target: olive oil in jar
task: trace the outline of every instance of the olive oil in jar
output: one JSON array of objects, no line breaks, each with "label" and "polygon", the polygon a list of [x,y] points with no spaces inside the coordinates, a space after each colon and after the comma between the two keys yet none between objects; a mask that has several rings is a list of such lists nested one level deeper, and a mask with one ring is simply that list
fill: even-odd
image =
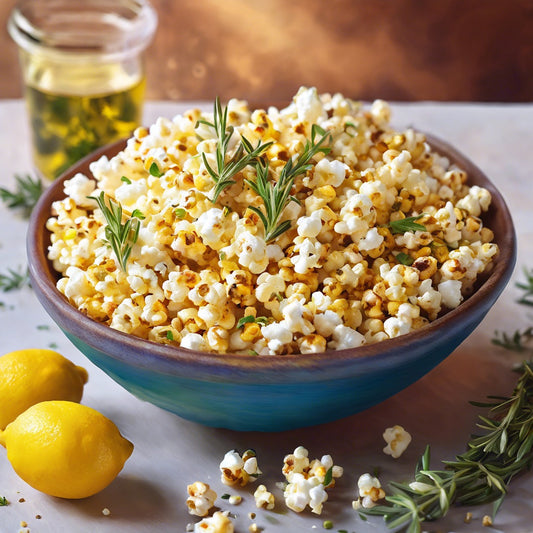
[{"label": "olive oil in jar", "polygon": [[147,0],[17,0],[8,22],[8,31],[18,46],[31,132],[35,167],[43,177],[54,179],[81,158],[98,148],[119,139],[129,137],[134,129],[140,125],[145,84],[143,53],[152,38],[157,26],[157,14]]},{"label": "olive oil in jar", "polygon": [[30,116],[34,164],[42,175],[53,180],[81,158],[102,146],[119,139],[129,137],[134,129],[140,124],[145,82],[143,79],[127,89],[103,94],[83,95],[54,93],[30,86],[26,86],[26,99]]}]

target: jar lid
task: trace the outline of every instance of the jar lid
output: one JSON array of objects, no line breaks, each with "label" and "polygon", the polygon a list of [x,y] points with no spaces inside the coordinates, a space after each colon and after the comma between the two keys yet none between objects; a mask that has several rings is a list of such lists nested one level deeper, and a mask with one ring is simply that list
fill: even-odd
[{"label": "jar lid", "polygon": [[81,56],[98,56],[100,60],[118,60],[139,54],[149,45],[157,26],[157,14],[147,0],[20,0],[13,9],[8,24],[8,31],[18,46],[30,53],[38,53],[50,55],[58,59],[67,61],[75,57],[78,61]]}]

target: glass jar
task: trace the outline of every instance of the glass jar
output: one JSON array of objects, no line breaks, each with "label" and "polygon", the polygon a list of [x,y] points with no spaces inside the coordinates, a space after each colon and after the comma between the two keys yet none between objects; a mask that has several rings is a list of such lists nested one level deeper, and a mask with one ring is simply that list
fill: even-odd
[{"label": "glass jar", "polygon": [[101,146],[128,136],[141,123],[145,84],[143,53],[153,37],[157,24],[157,14],[146,0],[20,0],[12,11],[8,24],[9,33],[18,46],[26,99],[31,127],[33,156],[38,171],[46,178],[54,179],[78,160]]}]

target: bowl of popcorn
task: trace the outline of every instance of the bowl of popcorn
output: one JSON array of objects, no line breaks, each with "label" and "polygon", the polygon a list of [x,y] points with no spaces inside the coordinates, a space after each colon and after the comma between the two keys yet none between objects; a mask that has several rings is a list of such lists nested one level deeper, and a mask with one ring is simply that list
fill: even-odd
[{"label": "bowl of popcorn", "polygon": [[99,367],[132,393],[180,416],[207,425],[242,430],[280,430],[331,421],[365,409],[393,395],[426,374],[454,350],[482,320],[508,282],[515,263],[515,234],[510,214],[500,193],[482,172],[455,149],[440,140],[411,129],[399,131],[390,126],[390,107],[381,99],[366,105],[338,95],[320,94],[312,88],[301,88],[287,107],[250,110],[246,102],[233,99],[224,106],[217,100],[212,111],[191,110],[172,119],[159,118],[150,128],[138,128],[130,139],[107,147],[81,161],[50,186],[32,213],[27,240],[32,285],[42,305],[74,344]]}]

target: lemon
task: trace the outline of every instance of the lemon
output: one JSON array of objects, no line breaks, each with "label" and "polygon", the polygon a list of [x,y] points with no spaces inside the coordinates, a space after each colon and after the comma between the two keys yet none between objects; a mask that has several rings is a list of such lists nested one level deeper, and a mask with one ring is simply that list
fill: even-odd
[{"label": "lemon", "polygon": [[88,379],[87,371],[83,368],[74,364],[57,352],[47,349],[26,349],[11,352],[0,357],[0,429],[3,429],[19,415],[32,405],[45,400],[67,400],[77,402],[81,400],[84,385]]},{"label": "lemon", "polygon": [[6,447],[8,459],[19,476],[34,488],[49,495],[71,499],[77,499],[90,496],[100,491],[110,484],[120,472],[133,450],[133,444],[122,436],[114,423],[96,410],[74,402],[64,401],[46,401],[34,405],[21,414],[0,433],[0,443]]}]

